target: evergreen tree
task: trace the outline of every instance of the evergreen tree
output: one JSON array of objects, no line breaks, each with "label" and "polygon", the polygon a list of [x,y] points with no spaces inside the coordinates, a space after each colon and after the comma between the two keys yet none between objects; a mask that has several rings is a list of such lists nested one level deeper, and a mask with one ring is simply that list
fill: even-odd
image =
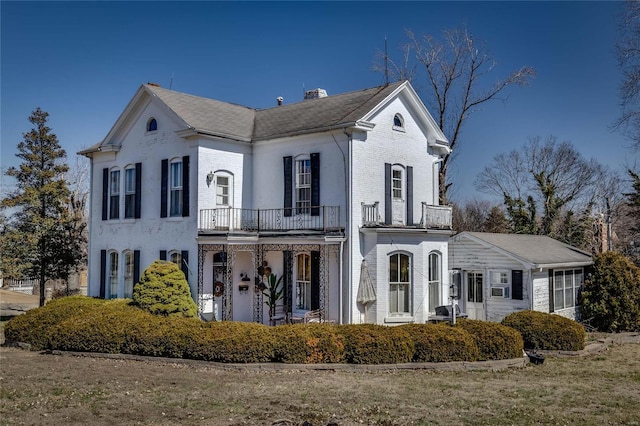
[{"label": "evergreen tree", "polygon": [[3,273],[21,273],[28,278],[35,277],[39,278],[40,306],[44,305],[45,297],[45,282],[50,279],[68,279],[70,272],[82,259],[80,248],[84,242],[72,230],[76,228],[76,220],[69,210],[69,191],[65,177],[69,167],[65,164],[66,152],[61,147],[56,136],[47,125],[48,113],[37,108],[28,119],[35,126],[28,132],[23,134],[23,141],[19,142],[16,156],[23,161],[18,167],[10,167],[5,174],[16,179],[16,189],[9,194],[0,203],[0,208],[11,210],[11,218],[5,225],[0,242],[4,258],[11,260],[1,265]]},{"label": "evergreen tree", "polygon": [[640,233],[640,174],[636,173],[632,170],[628,170],[629,175],[632,179],[632,185],[633,191],[629,193],[624,194],[627,198],[627,205],[629,206],[630,210],[628,214],[633,220],[631,231],[635,233]]}]

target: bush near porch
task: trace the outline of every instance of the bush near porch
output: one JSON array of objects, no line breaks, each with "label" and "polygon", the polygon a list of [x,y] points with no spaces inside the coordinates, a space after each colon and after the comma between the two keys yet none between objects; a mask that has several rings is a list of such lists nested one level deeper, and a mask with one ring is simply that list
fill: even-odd
[{"label": "bush near porch", "polygon": [[57,350],[129,354],[239,363],[273,362],[294,363],[345,363],[372,364],[418,362],[462,361],[515,358],[522,356],[522,338],[518,332],[503,325],[478,321],[461,321],[459,326],[418,324],[390,327],[370,324],[358,325],[304,324],[271,327],[255,323],[223,322],[205,323],[198,319],[173,316],[153,315],[133,305],[130,300],[101,300],[79,295],[50,301],[46,306],[32,310],[7,322],[5,329],[5,340],[9,343],[21,342],[31,344],[34,350]]},{"label": "bush near porch", "polygon": [[530,349],[575,351],[584,349],[586,333],[584,327],[575,321],[558,315],[529,310],[512,313],[503,319],[502,324],[515,329],[519,331],[523,338],[525,348]]}]

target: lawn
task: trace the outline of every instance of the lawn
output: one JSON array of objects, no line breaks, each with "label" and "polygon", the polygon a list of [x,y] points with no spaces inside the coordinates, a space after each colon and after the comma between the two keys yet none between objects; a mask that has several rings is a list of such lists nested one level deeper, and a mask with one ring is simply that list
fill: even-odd
[{"label": "lawn", "polygon": [[312,425],[382,424],[387,425],[426,424],[445,425],[468,424],[640,424],[640,344],[624,344],[601,353],[579,358],[548,358],[543,365],[499,371],[326,371],[304,370],[233,371],[210,366],[81,357],[47,355],[11,348],[0,348],[0,424],[75,424],[112,425],[116,424],[299,425],[306,421]]}]

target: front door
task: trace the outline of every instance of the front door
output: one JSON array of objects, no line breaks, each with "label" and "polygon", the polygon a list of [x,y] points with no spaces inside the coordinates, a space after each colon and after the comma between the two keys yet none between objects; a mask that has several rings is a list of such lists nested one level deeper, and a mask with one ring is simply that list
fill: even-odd
[{"label": "front door", "polygon": [[466,300],[467,304],[467,309],[468,319],[485,320],[483,297],[483,273],[478,271],[469,271],[467,275],[466,292],[467,296]]}]

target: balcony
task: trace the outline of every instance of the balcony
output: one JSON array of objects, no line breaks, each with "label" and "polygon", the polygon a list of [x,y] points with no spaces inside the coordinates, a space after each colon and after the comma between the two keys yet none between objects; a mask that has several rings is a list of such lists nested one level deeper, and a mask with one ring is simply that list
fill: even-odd
[{"label": "balcony", "polygon": [[[429,205],[422,201],[422,215],[418,224],[411,224],[404,226],[426,229],[444,229],[448,230],[452,229],[452,206],[439,206]],[[372,204],[361,203],[362,209],[362,227],[396,227],[400,225],[391,225],[385,224],[379,210],[379,201]]]},{"label": "balcony", "polygon": [[295,231],[300,232],[333,233],[343,231],[340,221],[340,206],[320,206],[307,208],[303,212],[295,208],[267,209],[255,209],[221,208],[200,210],[199,221],[199,233],[218,233],[239,232],[262,233],[275,233]]}]

